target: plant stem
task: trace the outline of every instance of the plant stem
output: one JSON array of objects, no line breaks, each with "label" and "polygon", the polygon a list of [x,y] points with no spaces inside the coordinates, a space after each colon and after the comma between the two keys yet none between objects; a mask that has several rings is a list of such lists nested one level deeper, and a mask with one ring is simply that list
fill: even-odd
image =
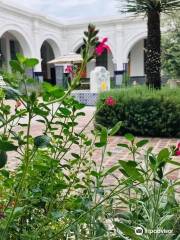
[{"label": "plant stem", "polygon": [[[120,185],[124,185],[122,184],[127,181],[126,180],[123,182],[118,184],[111,192],[109,195],[102,200],[96,205],[86,212],[81,215],[69,225],[64,228],[57,233],[53,235],[55,236],[50,237],[49,240],[52,239],[53,239],[58,236],[62,233],[69,229],[71,227],[84,217],[88,214],[95,210],[97,208],[103,203],[113,196]],[[126,189],[126,186],[125,186],[119,191],[122,191]]]},{"label": "plant stem", "polygon": [[6,226],[2,234],[2,240],[6,239],[8,229],[13,217],[14,212],[16,208],[21,195],[22,189],[23,191],[23,186],[25,178],[27,173],[29,161],[29,140],[30,134],[31,120],[32,118],[31,113],[31,109],[29,112],[28,122],[27,135],[27,143],[26,147],[25,158],[24,158],[26,166],[24,170],[21,178],[17,188],[17,192],[16,197],[14,203],[14,205],[9,218],[7,222]]}]

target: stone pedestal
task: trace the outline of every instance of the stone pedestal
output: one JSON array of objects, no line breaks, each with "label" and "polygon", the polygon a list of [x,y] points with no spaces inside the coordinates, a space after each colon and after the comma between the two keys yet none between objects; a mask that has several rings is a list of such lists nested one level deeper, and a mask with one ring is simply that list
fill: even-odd
[{"label": "stone pedestal", "polygon": [[110,75],[109,71],[107,71],[105,67],[97,67],[91,72],[90,79],[90,92],[95,93],[97,93],[110,90]]},{"label": "stone pedestal", "polygon": [[175,79],[170,79],[169,78],[168,83],[171,89],[176,88],[177,87],[177,83]]}]

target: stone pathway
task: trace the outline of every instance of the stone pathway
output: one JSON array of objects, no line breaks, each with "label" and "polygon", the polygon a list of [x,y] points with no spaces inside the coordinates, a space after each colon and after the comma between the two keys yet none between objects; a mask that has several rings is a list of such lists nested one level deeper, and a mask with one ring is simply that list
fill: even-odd
[{"label": "stone pathway", "polygon": [[[127,143],[127,141],[122,137],[116,136],[114,137],[110,137],[109,140],[107,151],[112,152],[112,156],[106,156],[103,164],[105,167],[109,167],[116,163],[119,160],[129,160],[131,157],[127,149],[123,148],[117,146],[118,143]],[[162,148],[171,147],[169,146],[177,145],[180,140],[180,139],[156,138],[149,138],[149,143],[147,147],[151,146],[154,148],[154,152],[159,152]],[[80,118],[79,123],[76,130],[81,131],[87,124],[93,116],[95,109],[94,107],[85,107],[84,111],[86,115],[87,116],[81,117]],[[42,127],[40,123],[33,120],[32,129],[31,133],[33,136],[37,136],[41,134],[42,132]],[[9,154],[9,161],[8,165],[10,169],[14,169],[17,165],[17,161],[16,157],[13,152]],[[101,159],[101,150],[97,149],[94,153],[93,156],[94,160],[98,163],[100,163]],[[172,173],[169,177],[172,179],[179,179],[180,175],[180,171],[177,171]],[[86,129],[86,133],[90,136],[91,135],[91,131],[93,128],[93,120]],[[169,171],[173,169],[173,165],[171,166],[169,165],[165,171]],[[180,157],[175,157],[176,160],[180,162]],[[138,140],[142,139],[143,138],[138,138]]]}]

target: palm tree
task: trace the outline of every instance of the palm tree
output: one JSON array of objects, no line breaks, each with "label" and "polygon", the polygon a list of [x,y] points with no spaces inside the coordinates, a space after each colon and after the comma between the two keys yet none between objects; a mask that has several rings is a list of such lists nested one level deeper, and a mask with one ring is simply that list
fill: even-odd
[{"label": "palm tree", "polygon": [[147,26],[148,30],[147,43],[147,50],[146,48],[147,54],[146,63],[147,84],[150,88],[159,89],[161,88],[161,30],[160,23],[161,13],[169,13],[175,10],[180,9],[180,0],[124,0],[126,4],[125,4],[123,12],[135,13],[138,14],[145,13],[147,17]]}]

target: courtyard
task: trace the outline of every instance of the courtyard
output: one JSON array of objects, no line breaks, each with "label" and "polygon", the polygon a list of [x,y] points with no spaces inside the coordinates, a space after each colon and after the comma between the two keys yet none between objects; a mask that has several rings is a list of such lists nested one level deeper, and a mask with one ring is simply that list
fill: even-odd
[{"label": "courtyard", "polygon": [[0,240],[156,240],[180,240],[180,91],[180,1],[170,0],[117,1],[113,0],[68,0],[64,1],[48,0],[23,0],[20,4],[15,0],[0,0],[0,207]]}]

